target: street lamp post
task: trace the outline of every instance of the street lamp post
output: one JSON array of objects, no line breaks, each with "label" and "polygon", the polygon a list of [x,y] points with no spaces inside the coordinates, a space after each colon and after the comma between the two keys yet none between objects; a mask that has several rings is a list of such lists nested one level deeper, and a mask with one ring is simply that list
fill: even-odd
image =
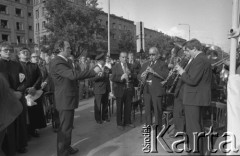
[{"label": "street lamp post", "polygon": [[110,56],[110,0],[108,0],[108,51],[107,55]]},{"label": "street lamp post", "polygon": [[189,41],[191,37],[190,36],[190,25],[188,24],[178,24],[180,25],[184,25],[188,26],[189,30]]}]

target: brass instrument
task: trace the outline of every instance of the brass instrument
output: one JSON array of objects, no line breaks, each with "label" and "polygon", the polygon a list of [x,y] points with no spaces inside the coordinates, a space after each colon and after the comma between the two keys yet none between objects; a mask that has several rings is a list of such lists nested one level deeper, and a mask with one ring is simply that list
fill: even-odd
[{"label": "brass instrument", "polygon": [[226,63],[226,61],[231,57],[229,56],[228,56],[224,58],[223,59],[218,61],[218,62],[212,64],[212,67],[218,66]]},{"label": "brass instrument", "polygon": [[[175,61],[176,60],[173,64],[174,66],[170,71],[167,77],[164,81],[161,82],[161,83],[164,87],[168,82],[169,84],[169,80],[172,79],[173,76],[176,75],[176,71],[175,68],[176,64],[180,64],[182,60],[183,59],[179,57],[175,57]],[[172,63],[174,59],[173,57],[170,62]]]},{"label": "brass instrument", "polygon": [[[169,93],[174,93],[177,83],[180,77],[180,74],[176,74],[176,77],[175,77],[171,86],[167,91]],[[181,64],[182,68],[186,68],[187,65],[190,59],[183,59],[185,60],[181,62]]]}]

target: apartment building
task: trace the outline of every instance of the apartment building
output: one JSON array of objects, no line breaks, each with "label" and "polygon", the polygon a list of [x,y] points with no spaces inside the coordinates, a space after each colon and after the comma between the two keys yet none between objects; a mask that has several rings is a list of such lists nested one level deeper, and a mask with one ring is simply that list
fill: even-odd
[{"label": "apartment building", "polygon": [[34,37],[33,28],[34,30],[33,23],[33,1],[31,0],[1,0],[0,3],[0,42],[2,41],[6,41],[11,43],[14,45],[29,45],[29,46],[34,44]]}]

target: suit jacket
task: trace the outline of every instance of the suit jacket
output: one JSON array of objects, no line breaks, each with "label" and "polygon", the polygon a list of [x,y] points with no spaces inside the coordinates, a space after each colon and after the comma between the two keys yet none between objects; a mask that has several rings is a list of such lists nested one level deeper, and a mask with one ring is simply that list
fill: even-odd
[{"label": "suit jacket", "polygon": [[[94,83],[93,91],[95,95],[98,94],[105,94],[106,92],[110,92],[110,87],[109,82],[110,84],[109,79],[109,75],[107,73],[103,73],[103,76],[99,77],[101,76],[97,76],[92,79],[91,79]],[[97,64],[96,66],[98,66]]]},{"label": "suit jacket", "polygon": [[[112,73],[111,80],[113,83],[113,91],[115,96],[118,97],[122,97],[126,88],[126,80],[121,80],[121,77],[124,73],[124,71],[123,71],[121,63],[116,63],[112,68]],[[130,74],[130,75],[132,79],[136,78],[137,75],[134,75],[132,67],[128,62],[127,65],[127,66],[131,73]],[[130,83],[132,92],[133,94],[133,85],[131,84]]]},{"label": "suit jacket", "polygon": [[[148,93],[154,96],[161,96],[165,94],[165,90],[161,83],[164,80],[157,77],[152,75],[153,74],[149,74],[148,78],[146,79],[151,80],[152,80],[152,84],[150,85],[146,84],[144,87],[143,92],[144,94]],[[159,58],[153,66],[152,64],[152,69],[161,76],[165,79],[167,78],[169,72],[168,67],[166,63],[160,59]],[[149,60],[148,62],[147,62],[143,64],[140,72],[138,76],[139,80],[140,79],[141,75],[147,68],[150,64]]]},{"label": "suit jacket", "polygon": [[4,130],[9,125],[19,116],[23,109],[22,105],[18,99],[15,96],[10,88],[8,84],[8,82],[3,74],[4,73],[0,73],[0,90],[4,90],[5,91],[0,94],[0,131]]},{"label": "suit jacket", "polygon": [[211,63],[203,53],[200,53],[194,60],[193,59],[184,73],[183,73],[181,78],[184,83],[183,98],[183,104],[186,105],[202,106],[206,106],[210,105],[211,99],[211,88],[212,72]]},{"label": "suit jacket", "polygon": [[26,88],[33,87],[37,90],[41,89],[42,78],[42,74],[40,68],[39,69],[38,64],[33,63],[29,62],[20,62],[20,63],[22,66],[25,76],[26,81],[25,82],[24,84]]},{"label": "suit jacket", "polygon": [[68,62],[62,58],[58,56],[51,62],[50,72],[54,83],[55,88],[54,92],[56,103],[56,108],[59,110],[71,110],[77,108],[78,106],[79,95],[79,91],[78,87],[77,80],[82,79],[94,77],[96,75],[94,71],[95,70],[85,71],[78,71],[72,68],[72,64],[69,60]]}]

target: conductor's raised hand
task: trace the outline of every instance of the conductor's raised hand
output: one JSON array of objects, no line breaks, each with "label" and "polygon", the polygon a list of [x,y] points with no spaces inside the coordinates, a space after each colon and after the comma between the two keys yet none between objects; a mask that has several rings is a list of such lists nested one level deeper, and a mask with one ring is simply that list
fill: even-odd
[{"label": "conductor's raised hand", "polygon": [[93,69],[97,75],[98,74],[103,71],[101,69],[101,68],[97,66]]}]

